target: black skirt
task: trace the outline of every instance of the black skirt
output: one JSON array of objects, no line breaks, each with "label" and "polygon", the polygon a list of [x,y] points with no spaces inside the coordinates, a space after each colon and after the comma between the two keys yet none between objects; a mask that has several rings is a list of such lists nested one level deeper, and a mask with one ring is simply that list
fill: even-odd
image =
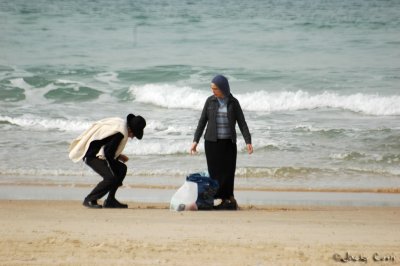
[{"label": "black skirt", "polygon": [[234,183],[236,166],[237,152],[237,148],[236,143],[233,143],[231,139],[220,139],[216,141],[218,142],[205,141],[205,151],[209,173],[211,178],[217,180],[219,184],[219,188],[215,197],[216,198],[224,199],[228,199],[234,195]]}]

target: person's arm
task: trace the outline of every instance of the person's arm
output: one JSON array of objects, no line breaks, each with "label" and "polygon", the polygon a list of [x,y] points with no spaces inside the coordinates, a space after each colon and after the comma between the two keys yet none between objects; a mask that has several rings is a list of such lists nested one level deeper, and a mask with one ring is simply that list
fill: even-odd
[{"label": "person's arm", "polygon": [[190,150],[191,154],[195,153],[198,151],[196,149],[202,135],[205,127],[207,123],[208,119],[207,112],[208,105],[208,101],[207,99],[203,108],[202,113],[198,122],[198,124],[194,135],[194,139]]},{"label": "person's arm", "polygon": [[107,160],[108,161],[110,162],[115,159],[116,152],[120,143],[123,139],[124,137],[122,133],[117,133],[113,135],[112,135],[110,140],[104,147],[104,154]]},{"label": "person's arm", "polygon": [[237,100],[236,103],[236,109],[235,107],[237,120],[239,127],[239,128],[243,136],[246,143],[247,149],[249,154],[253,153],[253,149],[251,139],[251,135],[248,128],[244,115],[239,102]]}]

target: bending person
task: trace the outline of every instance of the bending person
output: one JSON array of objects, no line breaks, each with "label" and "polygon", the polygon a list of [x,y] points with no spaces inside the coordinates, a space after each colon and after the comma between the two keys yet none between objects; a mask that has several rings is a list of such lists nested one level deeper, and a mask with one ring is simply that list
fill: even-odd
[{"label": "bending person", "polygon": [[[135,138],[142,139],[143,135],[143,130],[146,125],[145,119],[140,116],[129,114],[126,119],[118,118],[107,118],[94,123],[93,125],[72,142],[69,148],[69,158],[76,163],[83,159],[83,161],[104,179],[84,198],[83,205],[90,208],[127,208],[128,206],[119,202],[115,197],[116,192],[121,185],[127,173],[127,167],[125,164],[129,158],[122,153],[129,138]],[[103,206],[99,205],[97,201],[108,193],[108,198],[104,201]]]}]

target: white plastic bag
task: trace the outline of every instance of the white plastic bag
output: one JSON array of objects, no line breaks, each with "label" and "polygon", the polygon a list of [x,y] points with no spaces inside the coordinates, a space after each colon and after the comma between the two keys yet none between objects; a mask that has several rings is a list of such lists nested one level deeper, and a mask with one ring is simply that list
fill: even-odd
[{"label": "white plastic bag", "polygon": [[198,194],[198,190],[197,183],[188,181],[184,181],[186,182],[175,192],[171,199],[170,206],[170,210],[178,211],[191,210],[197,210],[196,199],[197,201]]}]

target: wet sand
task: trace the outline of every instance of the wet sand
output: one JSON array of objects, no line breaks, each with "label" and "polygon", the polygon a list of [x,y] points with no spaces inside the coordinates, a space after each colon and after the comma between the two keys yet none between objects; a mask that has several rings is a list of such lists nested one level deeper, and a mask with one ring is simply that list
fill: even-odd
[{"label": "wet sand", "polygon": [[[80,201],[60,200],[56,201],[34,200],[0,200],[0,265],[339,265],[344,264],[332,258],[367,260],[367,265],[400,265],[400,207],[292,206],[244,206],[238,211],[226,211],[170,212],[166,203],[137,203],[129,202],[130,209],[106,209],[94,210],[83,207]],[[387,259],[384,263],[373,261],[377,259]],[[359,261],[351,265],[361,265]]]},{"label": "wet sand", "polygon": [[[361,206],[383,206],[400,207],[400,193],[398,193],[396,188],[381,190],[347,190],[339,189],[335,190],[295,189],[279,189],[275,188],[267,189],[241,189],[235,189],[235,196],[240,205],[255,205],[278,206]],[[0,200],[82,200],[93,189],[94,185],[84,184],[58,184],[50,183],[46,184],[24,183],[18,184],[12,183],[8,184],[2,183],[0,186]],[[117,198],[124,201],[151,203],[168,203],[178,187],[161,186],[157,187],[144,185],[138,186],[133,186],[127,185],[118,190],[117,194]]]}]

